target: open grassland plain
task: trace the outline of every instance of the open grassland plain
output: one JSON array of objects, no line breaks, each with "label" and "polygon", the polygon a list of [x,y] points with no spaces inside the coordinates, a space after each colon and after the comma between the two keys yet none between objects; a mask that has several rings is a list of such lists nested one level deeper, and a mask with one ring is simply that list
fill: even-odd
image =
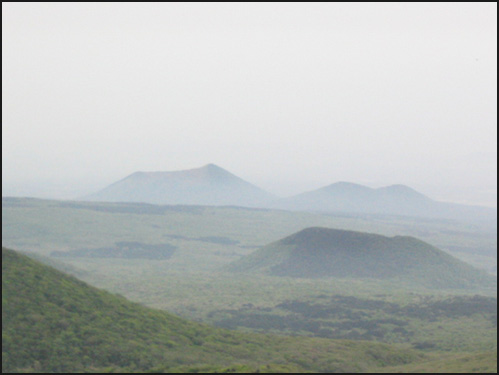
[{"label": "open grassland plain", "polygon": [[497,223],[468,224],[457,221],[392,216],[339,214],[321,214],[229,207],[185,206],[162,206],[133,203],[103,203],[43,200],[23,198],[2,198],[2,245],[50,256],[51,252],[84,251],[91,255],[93,249],[116,248],[123,242],[132,242],[158,246],[172,246],[176,249],[167,265],[182,270],[213,270],[222,265],[251,252],[260,247],[308,227],[322,227],[374,233],[387,236],[406,235],[418,238],[480,268],[495,272],[497,265]]}]

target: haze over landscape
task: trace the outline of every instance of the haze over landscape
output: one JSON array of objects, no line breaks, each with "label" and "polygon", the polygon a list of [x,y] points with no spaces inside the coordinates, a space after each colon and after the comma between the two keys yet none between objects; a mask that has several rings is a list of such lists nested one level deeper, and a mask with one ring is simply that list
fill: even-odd
[{"label": "haze over landscape", "polygon": [[212,162],[282,198],[339,181],[347,181],[375,188],[395,184],[405,184],[437,200],[497,207],[497,92],[497,32],[495,4],[277,4],[123,4],[117,8],[111,4],[38,4],[4,3],[2,15],[3,90],[2,113],[2,195],[74,199],[98,190],[136,171],[170,171],[190,169]]},{"label": "haze over landscape", "polygon": [[2,373],[51,373],[497,373],[497,3],[10,3],[2,4]]}]

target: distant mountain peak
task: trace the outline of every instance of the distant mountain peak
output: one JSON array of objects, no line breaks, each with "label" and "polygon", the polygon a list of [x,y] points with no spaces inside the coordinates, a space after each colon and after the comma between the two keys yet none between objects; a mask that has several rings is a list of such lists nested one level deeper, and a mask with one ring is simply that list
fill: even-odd
[{"label": "distant mountain peak", "polygon": [[139,177],[144,176],[152,176],[156,175],[158,176],[170,174],[189,173],[194,173],[198,171],[213,171],[211,172],[217,171],[224,172],[230,174],[228,171],[212,163],[210,163],[200,167],[194,168],[181,170],[165,171],[137,171],[132,173],[127,177],[135,176]]},{"label": "distant mountain peak", "polygon": [[377,188],[373,188],[355,183],[343,181],[339,181],[330,185],[311,191],[294,196],[281,201],[280,207],[289,209],[300,210],[306,210],[326,212],[336,212],[377,214],[404,215],[408,216],[433,215],[435,209],[438,214],[438,208],[430,207],[433,201],[429,198],[413,189],[405,185],[400,184]]},{"label": "distant mountain peak", "polygon": [[345,187],[354,186],[360,186],[364,187],[366,186],[357,183],[346,181],[338,181],[328,186],[347,186]]},{"label": "distant mountain peak", "polygon": [[369,191],[373,190],[373,189],[363,185],[355,183],[343,181],[339,181],[339,182],[334,183],[324,187],[320,190],[327,190],[346,191]]},{"label": "distant mountain peak", "polygon": [[96,193],[85,197],[86,200],[107,201],[137,202],[159,204],[184,204],[207,205],[264,206],[270,201],[274,199],[273,195],[255,186],[213,163],[209,163],[201,167],[187,170],[146,172],[136,172]]},{"label": "distant mountain peak", "polygon": [[206,169],[219,170],[224,170],[224,171],[226,170],[222,168],[217,165],[212,163],[209,163],[200,168],[202,169]]},{"label": "distant mountain peak", "polygon": [[197,171],[205,173],[209,174],[207,175],[213,177],[229,176],[235,178],[239,178],[223,168],[216,165],[212,163],[209,163],[197,169],[191,170],[193,171]]},{"label": "distant mountain peak", "polygon": [[356,183],[345,181],[339,181],[329,185],[331,187],[335,186],[338,187],[358,187],[367,188],[366,186]]}]

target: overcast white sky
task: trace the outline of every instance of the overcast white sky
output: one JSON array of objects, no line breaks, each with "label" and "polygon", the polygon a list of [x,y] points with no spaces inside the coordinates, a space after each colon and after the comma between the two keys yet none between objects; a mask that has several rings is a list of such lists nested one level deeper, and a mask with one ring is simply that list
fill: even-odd
[{"label": "overcast white sky", "polygon": [[497,206],[497,3],[270,3],[187,3],[2,3],[2,11],[2,194],[62,198],[74,197],[97,190],[137,170],[148,171],[190,169],[212,162],[263,188],[280,195],[289,195],[340,181],[350,181],[374,187],[397,183],[407,184],[432,197],[443,200]]}]

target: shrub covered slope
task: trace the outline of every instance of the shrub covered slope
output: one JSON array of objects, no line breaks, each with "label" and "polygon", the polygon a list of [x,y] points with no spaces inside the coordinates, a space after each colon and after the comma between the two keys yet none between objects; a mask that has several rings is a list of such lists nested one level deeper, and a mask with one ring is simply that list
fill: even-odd
[{"label": "shrub covered slope", "polygon": [[233,332],[186,321],[168,313],[150,309],[128,301],[122,297],[99,290],[16,252],[2,248],[2,372],[153,371],[165,372],[174,371],[242,371],[297,372],[301,371],[326,372],[364,372],[387,366],[397,366],[421,360],[424,356],[415,351],[385,344],[295,337],[281,337]]}]

